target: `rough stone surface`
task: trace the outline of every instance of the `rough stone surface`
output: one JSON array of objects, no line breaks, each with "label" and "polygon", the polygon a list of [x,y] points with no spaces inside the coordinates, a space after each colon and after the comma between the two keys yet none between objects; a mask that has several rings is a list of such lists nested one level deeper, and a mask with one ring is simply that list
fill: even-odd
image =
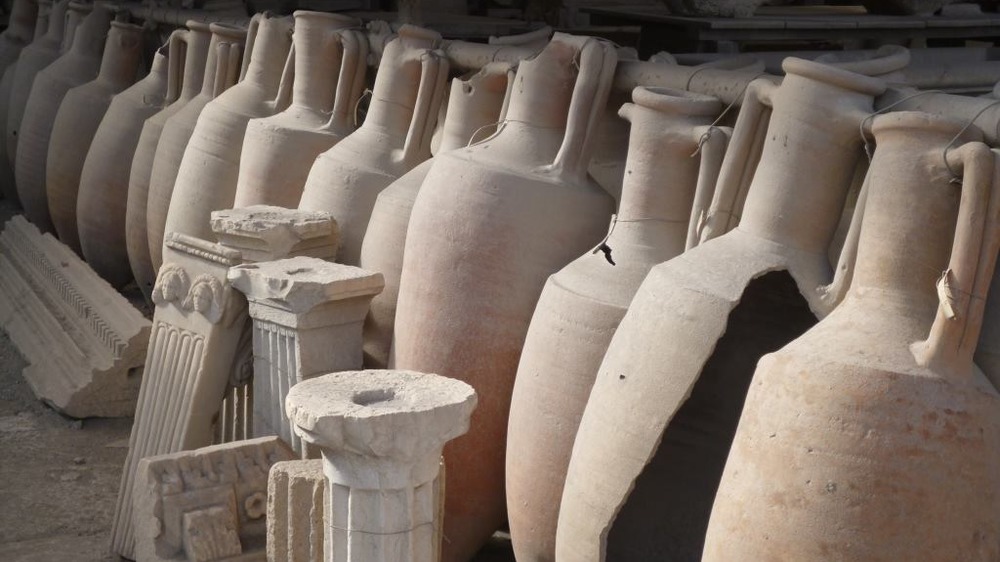
[{"label": "rough stone surface", "polygon": [[30,364],[23,372],[37,397],[65,414],[75,417],[107,417],[128,416],[134,413],[151,323],[122,296],[96,274],[67,247],[48,234],[42,235],[35,226],[19,216],[9,220],[0,237],[0,324]]},{"label": "rough stone surface", "polygon": [[326,490],[326,483],[321,459],[312,459],[276,463],[271,470],[268,483],[267,543],[267,562],[322,562],[324,558],[324,498]]},{"label": "rough stone surface", "polygon": [[269,471],[276,462],[292,460],[294,453],[279,438],[271,437],[211,446],[184,452],[144,458],[139,463],[133,497],[137,560],[148,562],[183,560],[194,562],[263,559],[263,539],[266,530],[265,515]]},{"label": "rough stone surface", "polygon": [[211,227],[220,243],[227,246],[240,248],[245,260],[251,262],[267,261],[290,255],[299,255],[333,259],[339,244],[339,227],[329,213],[318,211],[304,211],[264,205],[255,205],[247,207],[213,212],[211,218]]}]

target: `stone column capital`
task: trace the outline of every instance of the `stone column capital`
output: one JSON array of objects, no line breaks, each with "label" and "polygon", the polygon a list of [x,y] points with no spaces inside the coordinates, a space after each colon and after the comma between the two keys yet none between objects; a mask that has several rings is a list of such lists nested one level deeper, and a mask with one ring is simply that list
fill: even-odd
[{"label": "stone column capital", "polygon": [[339,245],[339,228],[330,213],[261,205],[242,208],[214,211],[211,215],[211,227],[220,244],[240,251],[245,262],[260,262],[276,260],[291,255],[301,255],[333,260]]}]

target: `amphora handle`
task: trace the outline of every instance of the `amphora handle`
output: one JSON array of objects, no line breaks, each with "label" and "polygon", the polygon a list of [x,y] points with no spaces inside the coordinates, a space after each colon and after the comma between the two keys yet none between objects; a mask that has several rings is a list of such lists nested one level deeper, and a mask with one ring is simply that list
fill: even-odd
[{"label": "amphora handle", "polygon": [[351,123],[351,116],[364,90],[367,70],[367,60],[369,52],[369,46],[366,36],[361,32],[354,30],[339,30],[335,33],[337,41],[331,43],[340,47],[341,64],[331,112],[332,113],[328,128],[335,128],[344,127]]},{"label": "amphora handle", "polygon": [[168,48],[168,62],[167,85],[165,105],[168,105],[179,98],[181,90],[183,86],[183,76],[185,61],[187,47],[190,35],[190,31],[185,29],[177,29],[170,34],[167,44]]},{"label": "amphora handle", "polygon": [[421,153],[429,153],[429,147],[435,124],[434,118],[437,114],[443,99],[448,76],[449,64],[447,59],[441,51],[427,49],[419,52],[421,67],[421,75],[415,105],[407,133],[402,153],[403,161],[410,161],[415,158]]},{"label": "amphora handle", "polygon": [[270,16],[266,13],[257,13],[252,17],[248,26],[246,42],[244,48],[244,54],[239,72],[238,81],[242,81],[245,77],[251,61],[253,50],[260,25],[261,20]]},{"label": "amphora handle", "polygon": [[240,58],[244,49],[241,50],[242,44],[233,42],[220,42],[217,46],[217,51],[216,55],[217,59],[216,73],[214,81],[213,99],[219,96],[229,88],[237,83],[239,75],[240,63]]},{"label": "amphora handle", "polygon": [[956,373],[966,372],[971,366],[981,327],[986,298],[995,267],[1000,240],[1000,202],[995,183],[1000,176],[1000,153],[991,150],[981,142],[969,142],[945,155],[948,168],[963,175],[957,223],[949,266],[938,282],[939,306],[927,340],[912,344],[911,350],[918,363],[936,371]]},{"label": "amphora handle", "polygon": [[722,235],[736,226],[750,185],[760,158],[770,118],[773,94],[777,86],[767,79],[756,79],[748,84],[747,89],[719,175],[711,205],[705,217],[699,234],[701,243]]},{"label": "amphora handle", "polygon": [[714,126],[703,126],[694,128],[694,134],[699,146],[700,157],[699,168],[685,247],[685,251],[699,244],[699,233],[703,222],[707,217],[724,160],[733,132],[733,128]]}]

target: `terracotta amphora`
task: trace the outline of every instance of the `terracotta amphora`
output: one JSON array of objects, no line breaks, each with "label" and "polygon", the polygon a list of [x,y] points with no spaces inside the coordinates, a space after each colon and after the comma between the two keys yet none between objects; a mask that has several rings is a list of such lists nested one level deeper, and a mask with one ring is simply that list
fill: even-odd
[{"label": "terracotta amphora", "polygon": [[131,165],[145,121],[164,108],[168,101],[177,97],[178,81],[169,77],[169,42],[156,52],[148,75],[134,85],[114,96],[95,134],[82,169],[77,204],[77,224],[83,256],[95,271],[114,286],[120,287],[133,279],[126,246],[126,206]]},{"label": "terracotta amphora", "polygon": [[[69,9],[71,4],[70,0],[61,0],[52,4],[51,11],[48,15],[46,32],[23,49],[13,70],[8,104],[0,107],[0,112],[5,112],[5,149],[7,161],[13,171],[16,161],[16,150],[20,125],[30,92],[37,74],[57,59],[62,54],[65,41],[64,32],[75,27],[86,13],[87,8],[85,4],[73,3],[73,10]],[[17,197],[16,189],[12,196]]]},{"label": "terracotta amphora", "polygon": [[877,145],[871,164],[853,278],[845,299],[829,316],[793,342],[759,360],[710,517],[703,561],[710,562],[756,560],[862,560],[868,562],[911,560],[996,561],[1000,557],[1000,396],[972,361],[981,323],[984,302],[1000,244],[1000,200],[994,191],[995,155],[981,142],[970,142],[946,152],[946,147],[982,137],[971,129],[958,139],[965,123],[918,112],[898,112],[875,118],[871,128]]},{"label": "terracotta amphora", "polygon": [[214,23],[209,25],[212,33],[200,93],[189,101],[164,123],[154,155],[147,192],[146,224],[148,248],[154,273],[158,270],[162,262],[162,247],[169,208],[180,165],[187,146],[193,134],[201,114],[207,105],[237,82],[241,71],[241,64],[247,33],[244,29]]},{"label": "terracotta amphora", "polygon": [[[48,148],[57,112],[64,98],[69,90],[93,80],[98,74],[101,64],[103,50],[113,14],[106,4],[85,5],[90,12],[76,28],[70,49],[36,75],[19,128],[18,148],[15,158],[15,175],[18,193],[26,217],[42,231],[54,231],[49,213],[46,189],[46,168]],[[76,5],[71,5],[71,11],[78,11]]]},{"label": "terracotta amphora", "polygon": [[293,20],[289,17],[273,17],[267,14],[259,14],[251,21],[240,82],[206,105],[199,118],[180,164],[163,232],[177,232],[209,240],[214,238],[210,225],[211,211],[233,208],[244,136],[250,119],[273,115],[288,106],[291,86],[290,65],[286,72],[291,46]]},{"label": "terracotta amphora", "polygon": [[[50,218],[60,241],[82,256],[77,226],[77,202],[83,166],[95,134],[114,96],[134,83],[137,75],[142,39],[142,28],[138,25],[114,21],[108,33],[99,73],[96,79],[68,91],[58,109],[49,142],[45,176]],[[89,219],[103,223],[108,220],[106,207],[98,207]]]},{"label": "terracotta amphora", "polygon": [[559,504],[577,428],[604,354],[633,297],[650,268],[685,251],[696,189],[715,180],[727,139],[726,131],[708,126],[723,108],[716,98],[672,90],[640,87],[633,91],[633,102],[621,107],[620,116],[632,124],[621,203],[604,246],[610,253],[594,250],[583,255],[549,278],[536,306],[520,358],[513,391],[507,437],[506,474],[507,508],[516,559],[526,561],[554,561]]},{"label": "terracotta amphora", "polygon": [[[40,3],[35,0],[15,0],[9,15],[8,26],[0,35],[0,74],[4,77],[0,81],[0,131],[6,124],[6,110],[9,105],[15,67],[21,51],[36,37],[36,30],[42,27],[42,36],[47,29],[48,15],[51,8],[51,2]],[[16,201],[13,168],[6,156],[5,146],[0,142],[0,192],[7,198]]]},{"label": "terracotta amphora", "polygon": [[325,12],[295,11],[294,16],[294,76],[291,106],[275,116],[251,120],[247,128],[242,151],[247,157],[241,159],[234,206],[238,208],[260,204],[274,205],[290,208],[297,207],[311,167],[319,154],[329,149],[354,130],[354,112],[364,88],[367,70],[368,40],[359,29],[361,23],[354,18]]},{"label": "terracotta amphora", "polygon": [[440,41],[440,35],[433,31],[405,24],[383,51],[367,115],[363,124],[335,146],[318,157],[310,170],[299,205],[301,209],[330,212],[337,221],[341,234],[337,262],[358,266],[363,238],[378,194],[390,184],[412,168],[430,157],[430,141],[447,82],[448,60],[433,50]]},{"label": "terracotta amphora", "polygon": [[[820,290],[833,279],[827,251],[838,223],[862,145],[859,127],[886,86],[881,80],[811,61],[787,57],[782,65],[786,75],[780,87],[762,79],[751,82],[719,176],[745,169],[749,140],[766,137],[738,227],[650,270],[613,337],[597,375],[577,433],[561,502],[557,535],[558,560],[699,560],[710,509],[753,369],[760,355],[776,350],[808,329],[831,305]],[[771,107],[771,117],[764,136],[756,128],[765,107]],[[732,194],[716,192],[710,214],[718,212],[716,201],[732,199]]]},{"label": "terracotta amphora", "polygon": [[[191,20],[187,22],[187,28],[176,30],[170,36],[168,49],[169,55],[168,78],[171,90],[180,89],[175,97],[168,98],[169,105],[147,119],[142,125],[133,157],[129,163],[128,190],[125,215],[125,232],[127,252],[132,275],[149,303],[155,278],[155,270],[151,261],[146,218],[150,182],[154,158],[163,128],[166,122],[200,94],[203,88],[207,61],[212,34],[209,24]],[[214,85],[214,69],[208,80]],[[215,92],[210,89],[209,96]]]},{"label": "terracotta amphora", "polygon": [[[382,273],[385,283],[384,289],[372,300],[364,327],[364,363],[367,368],[384,368],[388,363],[407,231],[413,206],[422,184],[434,162],[433,157],[413,168],[378,194],[364,238],[360,255],[360,268]],[[510,82],[511,66],[504,63],[491,63],[470,76],[453,79],[440,139],[435,154],[468,146],[472,140],[486,138],[492,134],[503,117],[502,113]]]},{"label": "terracotta amphora", "polygon": [[446,503],[444,561],[468,560],[502,523],[504,510],[504,458],[508,411],[520,353],[537,300],[548,277],[597,244],[605,233],[614,199],[586,174],[594,135],[610,89],[616,65],[615,47],[596,38],[557,34],[540,54],[519,64],[506,116],[498,133],[470,147],[439,154],[425,179],[413,208],[406,241],[390,364],[458,378],[472,384],[482,400],[468,435],[451,443],[444,453],[449,469]]}]

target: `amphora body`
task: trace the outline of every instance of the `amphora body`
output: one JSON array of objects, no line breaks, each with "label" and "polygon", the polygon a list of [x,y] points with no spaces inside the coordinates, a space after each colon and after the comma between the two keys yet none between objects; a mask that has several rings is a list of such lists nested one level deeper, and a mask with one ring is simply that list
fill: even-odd
[{"label": "amphora body", "polygon": [[165,45],[155,55],[148,75],[134,85],[114,96],[95,134],[81,171],[79,191],[77,199],[77,225],[83,256],[95,271],[114,286],[122,286],[133,279],[126,247],[126,203],[129,193],[129,177],[133,159],[145,121],[163,108],[169,100],[176,99],[177,79],[172,85],[168,75],[168,51]]},{"label": "amphora body", "polygon": [[211,211],[232,208],[236,190],[244,135],[250,119],[273,115],[287,104],[287,100],[279,100],[279,90],[291,47],[292,19],[258,14],[251,23],[244,59],[244,70],[240,82],[207,104],[199,117],[180,164],[163,232],[177,232],[210,240],[214,238],[210,226]]},{"label": "amphora body", "polygon": [[[810,61],[788,58],[782,64],[787,75],[779,88],[764,80],[750,84],[720,175],[746,168],[747,144],[762,136],[755,128],[767,105],[773,108],[762,151],[737,228],[652,269],[639,288],[604,357],[577,432],[560,508],[556,552],[559,560],[699,560],[711,506],[754,366],[761,355],[778,349],[808,329],[828,306],[819,289],[833,279],[827,254],[861,150],[860,123],[872,110],[873,98],[886,89],[883,81]],[[732,200],[732,193],[716,191],[710,214],[719,213],[719,200]]]},{"label": "amphora body", "polygon": [[448,71],[448,60],[432,51],[440,40],[440,35],[432,31],[407,25],[399,29],[399,35],[385,47],[379,67],[367,116],[359,128],[317,158],[309,173],[299,205],[301,209],[331,212],[338,224],[341,234],[337,262],[357,266],[365,232],[377,197],[381,191],[403,174],[430,157],[430,140],[446,84]]},{"label": "amphora body", "polygon": [[207,57],[201,91],[197,96],[186,103],[165,122],[157,144],[150,175],[147,193],[146,223],[149,252],[154,274],[162,264],[162,250],[169,207],[182,160],[202,112],[213,99],[229,89],[239,79],[240,63],[247,34],[245,30],[220,24],[210,24],[212,35]]},{"label": "amphora body", "polygon": [[[15,0],[8,21],[8,27],[0,35],[0,91],[0,131],[5,130],[7,115],[17,62],[22,50],[35,40],[41,41],[47,31],[51,4],[48,0],[41,2],[34,0]],[[17,201],[14,179],[13,166],[7,157],[5,143],[0,142],[0,192],[5,198]]]},{"label": "amphora body", "polygon": [[296,11],[294,15],[294,79],[291,105],[279,114],[269,117],[254,119],[248,124],[242,151],[247,157],[241,159],[234,208],[262,204],[294,208],[298,206],[309,171],[318,155],[331,148],[354,130],[354,112],[364,88],[367,69],[368,40],[361,32],[350,28],[361,26],[355,18],[320,12]]},{"label": "amphora body", "polygon": [[[364,238],[360,255],[360,267],[383,274],[385,285],[383,291],[373,298],[364,327],[364,360],[366,368],[383,368],[387,366],[392,337],[406,237],[412,209],[422,184],[434,162],[432,157],[413,168],[378,194]],[[490,64],[469,78],[455,78],[452,83],[437,154],[468,146],[474,135],[480,139],[491,135],[501,118],[501,114],[508,86],[509,64]]]},{"label": "amphora body", "polygon": [[103,50],[113,14],[105,4],[83,7],[90,10],[73,34],[72,45],[67,52],[36,75],[20,125],[15,166],[15,175],[18,193],[26,216],[42,231],[52,231],[53,227],[49,213],[46,186],[46,174],[48,147],[58,110],[68,91],[92,80],[96,77],[100,69]]},{"label": "amphora body", "polygon": [[470,433],[446,446],[445,457],[449,472],[446,499],[444,561],[468,560],[502,523],[504,508],[504,445],[514,377],[531,316],[546,279],[601,240],[613,208],[613,200],[586,172],[594,131],[611,86],[616,60],[614,48],[601,40],[558,34],[538,56],[519,64],[506,117],[498,133],[470,147],[438,154],[419,192],[411,214],[401,276],[391,363],[400,368],[433,372],[463,380],[475,387],[482,405],[474,415]]},{"label": "amphora body", "polygon": [[[993,561],[1000,555],[1000,396],[971,360],[982,319],[983,302],[996,259],[1000,229],[1000,202],[993,191],[995,155],[978,141],[944,152],[964,123],[923,113],[899,112],[875,118],[872,128],[878,145],[871,165],[853,282],[843,302],[816,326],[777,352],[764,356],[756,369],[711,516],[703,560],[710,562],[754,560],[938,560]],[[952,181],[954,172],[963,174],[960,183]]]},{"label": "amphora body", "polygon": [[725,132],[707,127],[723,108],[717,99],[671,90],[637,88],[632,96],[635,103],[624,104],[619,114],[632,124],[620,207],[606,242],[610,255],[595,251],[584,254],[549,278],[536,305],[521,355],[514,384],[507,435],[506,475],[507,509],[516,558],[525,561],[554,561],[559,504],[576,432],[604,353],[634,294],[651,267],[684,252],[699,175],[700,159],[693,156],[705,135],[704,151],[699,152],[709,166],[719,167]]},{"label": "amphora body", "polygon": [[[212,35],[209,24],[188,20],[186,29],[176,30],[171,34],[169,42],[170,63],[168,72],[179,91],[175,98],[164,108],[145,120],[142,126],[129,167],[128,192],[125,215],[125,228],[126,244],[130,267],[137,284],[148,301],[155,281],[155,271],[151,260],[146,216],[153,163],[162,131],[166,122],[202,92],[206,76],[210,84],[207,95],[214,95],[215,74],[206,72],[206,67]],[[212,64],[215,69],[220,53],[212,52]],[[228,66],[227,59],[222,66]],[[228,55],[228,44],[225,49]]]},{"label": "amphora body", "polygon": [[8,104],[1,109],[5,114],[5,145],[6,157],[13,172],[16,161],[16,151],[18,142],[20,125],[33,83],[37,74],[52,63],[63,53],[67,37],[63,34],[71,32],[84,16],[88,8],[85,4],[73,3],[73,10],[69,9],[71,4],[70,0],[61,0],[53,4],[47,19],[47,28],[44,34],[23,49],[13,70]]},{"label": "amphora body", "polygon": [[[142,27],[133,24],[113,22],[107,35],[101,67],[96,79],[68,91],[59,107],[53,124],[46,162],[46,189],[50,217],[59,239],[80,255],[81,251],[77,225],[77,202],[82,172],[89,148],[114,95],[133,84],[136,78],[140,55]],[[90,219],[103,222],[107,220],[107,209],[97,208]]]}]

